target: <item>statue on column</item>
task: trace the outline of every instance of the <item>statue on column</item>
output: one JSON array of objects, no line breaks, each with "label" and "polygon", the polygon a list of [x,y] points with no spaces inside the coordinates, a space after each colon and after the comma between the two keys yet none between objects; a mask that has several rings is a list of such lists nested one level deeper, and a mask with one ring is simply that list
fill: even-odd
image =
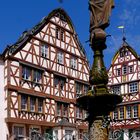
[{"label": "statue on column", "polygon": [[[102,36],[103,34],[103,32],[104,32],[104,36],[103,39],[106,35],[104,31],[102,31],[107,27],[109,26],[109,18],[111,14],[111,11],[114,6],[114,0],[89,0],[89,4],[90,16],[90,31],[91,35],[90,36],[90,40],[91,40],[95,37],[94,34],[97,34],[96,36]],[[101,32],[98,34],[97,33],[97,32]]]},{"label": "statue on column", "polygon": [[89,0],[89,9],[91,13],[90,20],[90,29],[95,28],[100,28],[105,29],[109,24],[109,19],[111,12],[111,10],[114,6],[114,0]]}]

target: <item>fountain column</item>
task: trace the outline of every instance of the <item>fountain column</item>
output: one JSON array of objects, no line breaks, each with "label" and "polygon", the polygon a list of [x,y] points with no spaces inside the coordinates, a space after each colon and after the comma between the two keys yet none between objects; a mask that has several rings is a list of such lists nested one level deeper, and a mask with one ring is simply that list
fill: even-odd
[{"label": "fountain column", "polygon": [[89,0],[90,20],[90,45],[94,53],[94,60],[91,71],[90,72],[90,76],[89,80],[91,87],[87,94],[77,99],[77,103],[79,106],[87,111],[89,115],[87,119],[89,123],[89,134],[90,140],[108,140],[109,128],[108,130],[109,124],[108,115],[109,115],[111,111],[113,111],[118,103],[121,103],[122,99],[119,95],[117,95],[109,93],[107,89],[108,77],[106,69],[104,65],[103,56],[103,50],[106,49],[106,38],[107,36],[105,32],[105,28],[109,26],[109,18],[111,11],[111,10],[114,6],[114,1],[112,0]]}]

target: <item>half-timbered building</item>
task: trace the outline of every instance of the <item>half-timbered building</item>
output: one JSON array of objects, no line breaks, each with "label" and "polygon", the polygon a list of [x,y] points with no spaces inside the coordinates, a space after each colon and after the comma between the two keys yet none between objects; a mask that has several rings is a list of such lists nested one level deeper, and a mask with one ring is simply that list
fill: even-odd
[{"label": "half-timbered building", "polygon": [[[0,92],[0,107],[2,111],[0,120],[1,126],[0,135],[3,134],[3,140],[12,137],[31,137],[32,133],[37,133],[42,135],[49,134],[58,140],[65,136],[67,140],[71,140],[73,135],[76,135],[80,138],[83,136],[81,135],[77,135],[85,133],[87,129],[87,124],[82,121],[85,117],[86,112],[77,107],[76,106],[76,98],[87,92],[89,84],[89,67],[85,52],[79,41],[70,18],[63,9],[57,9],[53,11],[38,24],[29,31],[24,31],[22,35],[15,44],[7,47],[3,53],[0,62],[1,79]],[[134,100],[139,95],[135,95]]]},{"label": "half-timbered building", "polygon": [[[117,94],[122,96],[123,100],[121,104],[119,104],[113,113],[111,113],[112,122],[111,125],[111,130],[120,130],[117,132],[121,132],[119,134],[120,140],[129,140],[129,139],[133,134],[134,136],[133,132],[138,132],[138,130],[140,130],[140,84],[140,60],[138,55],[132,47],[126,42],[125,38],[124,37],[123,42],[123,43],[119,50],[115,54],[108,72],[109,80],[108,85],[110,90],[113,94]],[[136,136],[139,133],[135,133]]]}]

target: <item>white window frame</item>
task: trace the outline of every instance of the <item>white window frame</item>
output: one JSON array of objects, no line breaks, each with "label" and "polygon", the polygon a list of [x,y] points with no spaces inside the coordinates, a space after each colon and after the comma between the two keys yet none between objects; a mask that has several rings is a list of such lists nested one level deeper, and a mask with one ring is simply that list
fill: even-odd
[{"label": "white window frame", "polygon": [[81,119],[82,119],[83,114],[83,110],[82,109],[77,107],[76,110],[76,118]]},{"label": "white window frame", "polygon": [[122,119],[120,120],[124,119],[124,107],[120,107],[119,110],[119,119]]},{"label": "white window frame", "polygon": [[130,106],[126,106],[126,118],[128,119],[132,118],[132,107]]},{"label": "white window frame", "polygon": [[39,113],[43,113],[43,100],[42,99],[38,99],[38,111]]},{"label": "white window frame", "polygon": [[33,80],[33,81],[37,83],[41,83],[42,76],[42,72],[39,70],[34,70],[33,75],[34,73]]},{"label": "white window frame", "polygon": [[81,94],[82,96],[83,86],[82,84],[77,82],[76,85],[76,98],[80,97]]},{"label": "white window frame", "polygon": [[70,59],[70,67],[74,69],[77,69],[77,59],[73,57]]},{"label": "white window frame", "polygon": [[116,69],[116,74],[117,76],[121,76],[121,69],[119,68],[120,69]]},{"label": "white window frame", "polygon": [[22,78],[25,80],[31,80],[31,69],[30,68],[26,66],[22,66]]},{"label": "white window frame", "polygon": [[114,113],[113,111],[113,118],[116,120],[118,120],[118,109],[115,109]]},{"label": "white window frame", "polygon": [[134,83],[130,83],[129,86],[129,93],[133,93],[138,92],[138,82],[132,82]]},{"label": "white window frame", "polygon": [[32,97],[30,97],[30,110],[31,112],[35,112],[36,100],[36,98]]},{"label": "white window frame", "polygon": [[46,44],[42,44],[44,45],[41,45],[41,56],[45,58],[48,58],[48,46]]},{"label": "white window frame", "polygon": [[119,85],[115,86],[112,86],[112,93],[115,94],[120,95],[121,91],[121,86]]},{"label": "white window frame", "polygon": [[[16,137],[20,138],[18,137],[24,137],[25,135],[25,127],[21,125],[14,125],[13,128],[13,133]],[[16,129],[17,129],[17,130],[16,131]]]},{"label": "white window frame", "polygon": [[62,64],[64,64],[64,54],[62,52],[58,52],[57,55],[57,63]]},{"label": "white window frame", "polygon": [[133,108],[133,118],[138,118],[138,105],[134,105]]},{"label": "white window frame", "polygon": [[125,75],[126,75],[128,70],[127,69],[127,65],[123,65],[122,68],[122,74]]},{"label": "white window frame", "polygon": [[28,98],[27,96],[21,95],[21,110],[27,111]]},{"label": "white window frame", "polygon": [[129,73],[133,73],[134,69],[134,67],[132,65],[128,67],[129,69]]}]

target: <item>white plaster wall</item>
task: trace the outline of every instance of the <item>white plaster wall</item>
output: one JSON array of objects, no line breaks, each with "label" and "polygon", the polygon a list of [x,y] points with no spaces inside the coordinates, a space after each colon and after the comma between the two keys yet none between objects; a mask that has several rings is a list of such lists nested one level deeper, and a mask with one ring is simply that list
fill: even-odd
[{"label": "white plaster wall", "polygon": [[4,90],[4,64],[0,59],[0,81],[1,79],[0,86],[0,139],[2,140],[6,140],[6,135],[8,134],[8,130],[5,122],[6,114],[5,108],[6,108],[5,96],[3,95],[5,95]]}]

